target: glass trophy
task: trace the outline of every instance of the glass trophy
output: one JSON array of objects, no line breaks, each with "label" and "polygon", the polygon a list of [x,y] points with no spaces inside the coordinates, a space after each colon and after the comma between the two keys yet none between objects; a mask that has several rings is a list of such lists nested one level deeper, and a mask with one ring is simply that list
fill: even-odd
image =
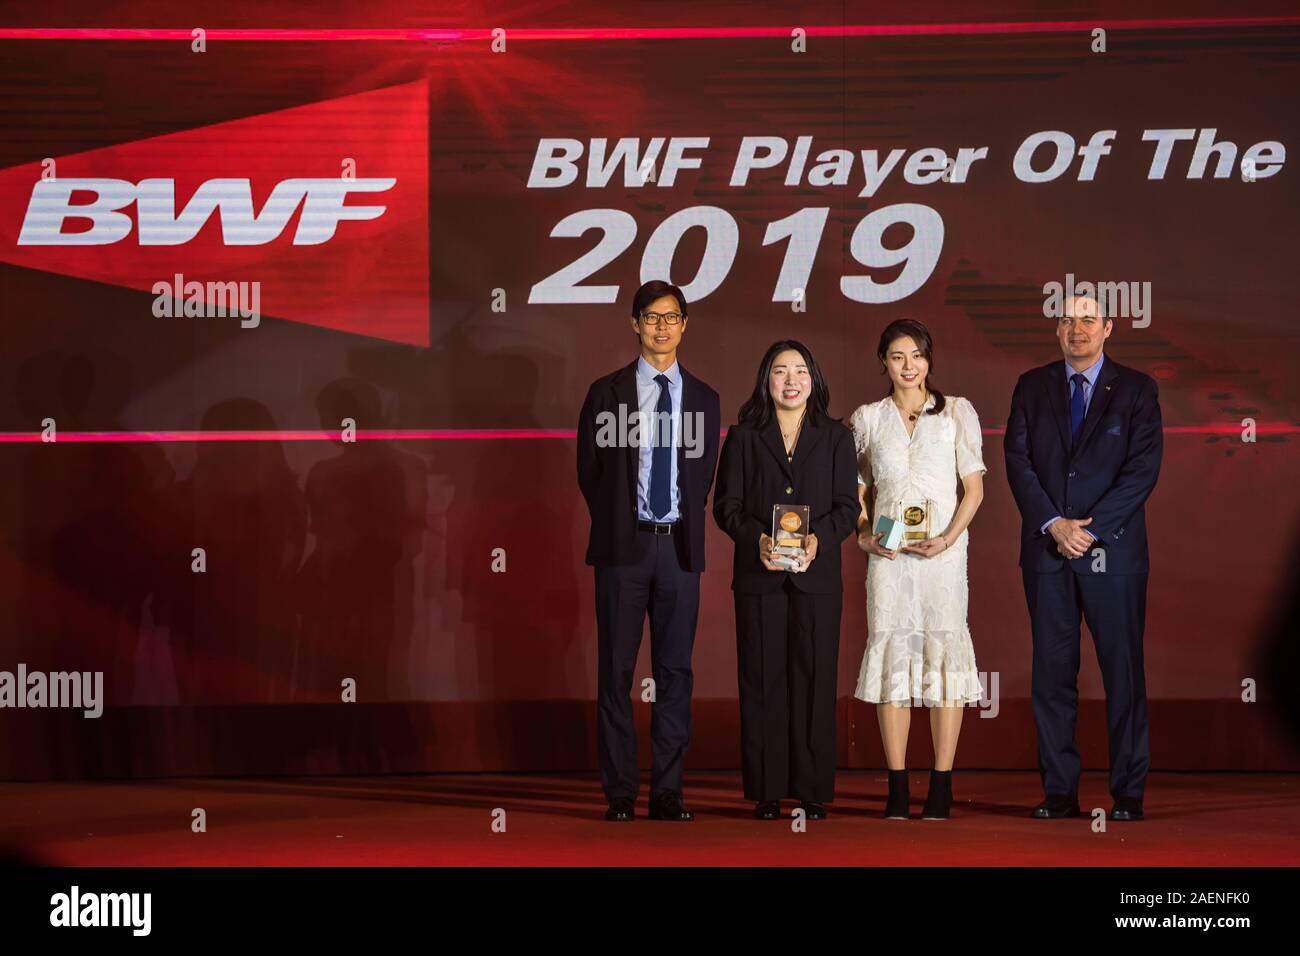
[{"label": "glass trophy", "polygon": [[898,500],[896,513],[903,526],[903,546],[918,544],[931,536],[930,518],[933,511],[933,503],[929,498],[908,498]]},{"label": "glass trophy", "polygon": [[784,568],[791,569],[802,564],[806,556],[806,540],[809,533],[810,508],[806,505],[778,504],[773,506],[772,531],[771,535],[773,542],[772,563]]}]

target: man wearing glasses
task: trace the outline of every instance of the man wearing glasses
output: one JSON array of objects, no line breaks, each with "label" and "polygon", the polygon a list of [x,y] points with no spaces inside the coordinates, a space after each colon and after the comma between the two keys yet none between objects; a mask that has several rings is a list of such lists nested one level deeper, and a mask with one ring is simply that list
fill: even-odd
[{"label": "man wearing glasses", "polygon": [[[677,351],[687,325],[687,303],[679,287],[657,280],[642,285],[633,298],[630,322],[641,352],[636,361],[592,383],[581,411],[577,437],[577,477],[592,520],[586,563],[594,567],[598,648],[597,743],[608,821],[632,821],[639,783],[631,694],[646,615],[650,618],[652,687],[651,731],[653,754],[649,811],[650,819],[689,821],[694,815],[682,803],[683,760],[691,734],[692,654],[704,560],[705,513],[718,453],[720,418],[718,393],[678,365]],[[683,431],[700,439],[703,449],[685,454]],[[631,420],[641,426],[627,430],[621,425]]]}]

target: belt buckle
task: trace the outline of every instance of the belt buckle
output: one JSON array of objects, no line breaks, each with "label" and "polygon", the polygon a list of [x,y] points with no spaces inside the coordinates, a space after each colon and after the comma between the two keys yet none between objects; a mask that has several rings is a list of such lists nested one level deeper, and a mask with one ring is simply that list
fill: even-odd
[{"label": "belt buckle", "polygon": [[672,525],[664,523],[655,523],[655,533],[658,534],[669,535],[672,531]]}]

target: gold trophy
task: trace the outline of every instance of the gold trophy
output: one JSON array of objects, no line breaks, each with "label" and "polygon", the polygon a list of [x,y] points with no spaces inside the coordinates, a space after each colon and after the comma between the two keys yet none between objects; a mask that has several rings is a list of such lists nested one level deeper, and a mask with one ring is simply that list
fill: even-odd
[{"label": "gold trophy", "polygon": [[918,544],[930,537],[930,519],[933,509],[933,502],[927,498],[906,498],[897,502],[897,516],[903,525],[903,546]]},{"label": "gold trophy", "polygon": [[810,507],[805,505],[778,504],[773,506],[772,532],[771,536],[773,541],[772,563],[790,570],[804,563],[806,556],[806,543],[809,532]]}]

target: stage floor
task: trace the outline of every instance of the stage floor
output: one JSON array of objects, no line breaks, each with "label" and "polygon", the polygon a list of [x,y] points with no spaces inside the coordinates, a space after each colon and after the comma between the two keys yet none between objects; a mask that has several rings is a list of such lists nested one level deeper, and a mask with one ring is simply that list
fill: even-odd
[{"label": "stage floor", "polygon": [[[644,790],[632,824],[607,823],[595,773],[294,778],[178,779],[120,782],[0,783],[0,851],[45,863],[80,866],[266,866],[587,865],[1060,866],[1192,865],[1199,866],[1295,865],[1300,862],[1300,775],[1155,773],[1149,778],[1145,822],[1106,824],[1106,832],[1094,832],[1091,818],[1036,821],[1026,811],[1041,798],[1036,772],[960,771],[954,774],[954,810],[949,821],[887,821],[881,817],[886,789],[884,771],[842,771],[830,818],[793,833],[790,821],[756,822],[734,771],[688,773],[685,796],[697,819],[689,824],[647,821]],[[1085,773],[1080,799],[1084,811],[1110,807],[1104,772]],[[925,771],[912,772],[913,811],[919,814],[927,779]],[[206,811],[207,833],[191,832],[194,808]],[[495,809],[505,810],[505,832],[492,832]]]}]

